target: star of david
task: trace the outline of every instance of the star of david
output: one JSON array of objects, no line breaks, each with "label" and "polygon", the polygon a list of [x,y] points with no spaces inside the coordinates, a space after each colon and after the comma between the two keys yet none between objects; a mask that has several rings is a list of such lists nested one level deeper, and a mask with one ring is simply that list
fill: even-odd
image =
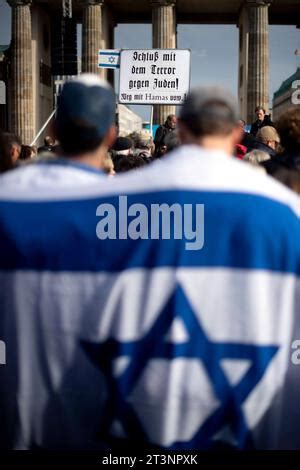
[{"label": "star of david", "polygon": [[[122,425],[129,439],[138,442],[149,442],[146,431],[143,427],[132,405],[128,399],[149,362],[154,359],[163,359],[171,361],[176,358],[197,359],[202,362],[215,394],[219,401],[219,406],[208,417],[188,442],[173,442],[169,449],[195,449],[212,448],[215,444],[213,437],[220,431],[228,426],[235,439],[238,448],[252,448],[251,433],[247,425],[242,406],[247,398],[262,378],[268,366],[278,350],[278,346],[272,345],[267,346],[232,342],[215,342],[210,339],[202,327],[181,286],[177,285],[152,326],[140,340],[123,342],[111,338],[100,344],[83,341],[82,346],[89,357],[104,373],[108,382],[109,397],[101,428],[104,434],[108,431],[113,421],[118,420]],[[221,365],[222,359],[248,360],[251,364],[247,371],[236,385],[231,385]],[[176,317],[181,319],[190,337],[186,341],[179,343],[172,343],[166,339],[166,335]],[[115,377],[113,373],[113,362],[117,359],[123,357],[129,358],[128,364],[119,376]]]},{"label": "star of david", "polygon": [[110,63],[114,63],[115,61],[115,57],[111,56],[110,56],[108,60],[109,60]]}]

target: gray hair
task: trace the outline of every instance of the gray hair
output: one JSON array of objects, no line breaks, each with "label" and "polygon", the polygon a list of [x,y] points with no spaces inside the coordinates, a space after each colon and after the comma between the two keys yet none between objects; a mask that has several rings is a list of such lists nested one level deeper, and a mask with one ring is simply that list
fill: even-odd
[{"label": "gray hair", "polygon": [[270,155],[267,153],[261,150],[253,149],[255,150],[253,150],[249,152],[245,155],[243,160],[248,162],[255,166],[260,166],[260,162],[261,163],[270,159]]}]

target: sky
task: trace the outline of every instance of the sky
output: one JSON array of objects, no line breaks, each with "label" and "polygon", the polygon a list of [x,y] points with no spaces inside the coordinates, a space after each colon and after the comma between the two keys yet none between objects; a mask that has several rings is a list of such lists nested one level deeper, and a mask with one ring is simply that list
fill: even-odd
[{"label": "sky", "polygon": [[[199,85],[212,84],[222,85],[237,95],[238,63],[238,28],[233,25],[179,25],[177,31],[177,47],[183,49],[191,48],[191,87]],[[297,66],[300,66],[300,57],[293,54],[296,48],[300,49],[300,30],[292,26],[271,26],[270,27],[270,98],[287,77],[296,71]],[[151,24],[123,24],[117,26],[115,30],[115,48],[151,48]],[[10,9],[5,0],[0,0],[0,44],[8,44],[10,40]],[[149,120],[150,112],[150,106],[132,106],[133,110],[142,116],[145,120]],[[116,87],[119,79],[116,75]]]}]

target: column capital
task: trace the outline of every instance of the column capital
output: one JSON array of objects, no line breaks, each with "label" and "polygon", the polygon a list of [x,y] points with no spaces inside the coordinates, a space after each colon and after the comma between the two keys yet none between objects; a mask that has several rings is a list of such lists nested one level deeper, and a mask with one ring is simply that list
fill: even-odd
[{"label": "column capital", "polygon": [[81,0],[80,3],[82,6],[97,5],[103,5],[105,1],[106,0]]},{"label": "column capital", "polygon": [[245,0],[245,5],[249,7],[253,7],[266,6],[268,7],[269,6],[273,3],[273,0]]},{"label": "column capital", "polygon": [[31,5],[32,1],[33,0],[7,0],[7,3],[12,7],[27,5]]},{"label": "column capital", "polygon": [[152,6],[172,6],[176,4],[176,0],[150,0],[151,7]]}]

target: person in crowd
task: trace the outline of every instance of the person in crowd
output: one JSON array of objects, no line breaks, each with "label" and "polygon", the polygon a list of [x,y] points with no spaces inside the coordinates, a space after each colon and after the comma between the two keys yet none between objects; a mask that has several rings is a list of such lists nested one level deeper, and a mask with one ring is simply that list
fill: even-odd
[{"label": "person in crowd", "polygon": [[166,155],[168,149],[164,142],[157,147],[159,148],[156,148],[154,156],[155,159],[159,159]]},{"label": "person in crowd", "polygon": [[174,133],[167,133],[162,142],[166,147],[166,153],[168,153],[176,149],[180,145],[179,138],[177,132],[172,132]]},{"label": "person in crowd", "polygon": [[14,166],[17,162],[20,156],[22,144],[20,138],[16,135],[12,133],[7,132],[3,132],[3,137],[6,143],[12,164]]},{"label": "person in crowd", "polygon": [[279,166],[273,176],[279,181],[286,186],[300,195],[300,166],[299,164],[293,168],[288,168],[282,165]]},{"label": "person in crowd", "polygon": [[20,157],[19,155],[19,160],[29,160],[36,156],[36,154],[35,150],[32,146],[26,145],[22,145],[21,148]]},{"label": "person in crowd", "polygon": [[259,106],[255,109],[256,117],[257,117],[256,121],[252,124],[250,131],[250,135],[251,134],[255,137],[258,131],[263,127],[267,126],[271,126],[275,127],[271,119],[270,115],[267,115],[265,110],[263,107]]},{"label": "person in crowd", "polygon": [[243,131],[245,131],[246,125],[246,121],[242,119],[239,119],[237,123],[237,125],[241,127]]},{"label": "person in crowd", "polygon": [[127,155],[123,155],[119,158],[115,160],[114,167],[116,173],[121,173],[125,172],[145,166],[147,163],[146,158],[141,155],[137,154],[129,154]]},{"label": "person in crowd", "polygon": [[[73,334],[81,329],[73,309],[73,327],[69,343],[68,334],[69,326],[57,323],[56,313],[64,323],[56,280],[52,279],[52,274],[61,272],[63,258],[58,253],[62,248],[70,261],[70,252],[64,251],[69,246],[74,261],[81,248],[85,251],[79,258],[88,260],[86,274],[93,272],[89,242],[75,220],[81,211],[83,225],[90,226],[89,217],[95,219],[96,205],[91,213],[85,202],[80,196],[91,188],[98,190],[102,182],[113,180],[104,173],[103,168],[108,149],[112,146],[116,136],[115,124],[115,102],[114,93],[107,83],[91,75],[82,75],[65,86],[64,92],[60,95],[55,124],[56,136],[59,140],[62,151],[61,157],[22,166],[2,176],[16,172],[16,181],[6,180],[0,183],[0,237],[2,246],[0,252],[0,339],[6,343],[7,365],[0,367],[0,413],[1,431],[0,448],[34,449],[55,448],[91,448],[91,442],[96,448],[101,448],[94,436],[94,426],[99,419],[95,405],[99,398],[101,404],[101,383],[85,358],[79,359],[78,389],[74,384],[72,395],[78,398],[76,407],[79,413],[73,408],[71,422],[66,415],[70,389],[65,396],[67,400],[65,408],[60,394],[55,398],[59,383],[66,371],[63,364],[72,363],[71,343],[75,346]],[[45,291],[37,295],[36,286],[28,287],[36,275],[35,270],[31,271],[29,264],[37,261],[40,257],[40,281],[53,287],[49,306],[52,312],[47,315],[45,307],[37,308],[36,302],[43,302]],[[15,311],[8,299],[18,298],[16,291],[11,298],[17,267],[22,258],[21,278],[25,281],[20,294],[28,292]],[[14,228],[23,232],[23,249],[9,228],[9,217],[14,217]],[[65,207],[62,193],[73,188],[73,197]],[[60,282],[64,298],[68,290],[67,274]],[[16,205],[9,200],[12,190],[19,194],[15,197],[25,204]],[[11,253],[4,256],[6,243],[13,249]],[[7,322],[10,318],[15,324],[13,333]],[[42,348],[36,357],[34,351],[39,342]],[[26,313],[20,316],[16,313],[19,307]],[[83,414],[78,410],[85,400]],[[48,261],[56,263],[56,269],[49,265]],[[5,261],[12,262],[12,272]],[[22,316],[24,320],[28,312],[28,318],[22,327]],[[4,289],[8,295],[5,300],[2,296]],[[33,252],[25,254],[30,245]],[[45,314],[50,322],[46,327]],[[51,233],[51,241],[44,239]],[[29,296],[31,308],[27,311]],[[64,345],[68,347],[63,351],[60,347]],[[71,291],[76,285],[72,282]],[[5,191],[8,198],[5,203]],[[8,224],[4,230],[5,220]]]},{"label": "person in crowd", "polygon": [[265,168],[260,164],[269,160],[270,160],[270,155],[267,153],[261,150],[253,150],[245,154],[243,160],[247,162],[248,162],[254,166],[261,169],[265,172]]},{"label": "person in crowd", "polygon": [[260,150],[268,154],[272,158],[276,156],[278,147],[280,142],[279,136],[275,128],[271,126],[265,126],[258,131],[256,135],[256,142],[252,145],[251,150]]},{"label": "person in crowd", "polygon": [[284,161],[286,166],[292,168],[296,167],[299,168],[300,162],[300,108],[295,106],[291,108],[281,115],[277,123],[277,129],[281,140],[281,144],[283,148],[283,151],[281,160]]},{"label": "person in crowd", "polygon": [[266,162],[272,164],[267,167],[267,169],[274,177],[295,191],[299,193],[300,181],[300,111],[299,107],[293,107],[283,113],[276,124],[280,138],[283,151],[275,158],[270,162]]},{"label": "person in crowd", "polygon": [[158,127],[156,132],[155,134],[154,143],[157,150],[164,142],[164,140],[169,133],[173,134],[176,132],[177,118],[175,115],[169,115],[166,120],[165,124],[162,125]]},{"label": "person in crowd", "polygon": [[0,130],[0,173],[2,173],[11,169],[14,168],[14,164],[11,157],[10,148],[10,144],[7,138],[7,133],[5,133]]},{"label": "person in crowd", "polygon": [[110,176],[114,176],[116,172],[115,171],[113,162],[111,154],[111,152],[108,152],[104,161],[104,163],[103,170]]},{"label": "person in crowd", "polygon": [[117,138],[113,145],[112,150],[114,156],[119,156],[133,154],[134,144],[133,146],[133,142],[130,138],[119,136],[121,137],[117,137]]},{"label": "person in crowd", "polygon": [[243,119],[239,119],[237,123],[237,125],[241,128],[242,132],[242,136],[240,144],[241,145],[247,148],[248,153],[251,149],[252,150],[254,143],[256,143],[256,140],[254,136],[245,130],[246,128],[246,123]]},{"label": "person in crowd", "polygon": [[139,132],[135,131],[132,132],[126,137],[131,140],[133,147],[136,148],[137,146],[137,145],[139,138]]},{"label": "person in crowd", "polygon": [[[299,300],[299,198],[273,179],[230,157],[241,136],[236,102],[227,91],[214,87],[196,89],[189,94],[180,114],[179,134],[182,145],[161,161],[114,178],[104,177],[102,171],[104,158],[115,137],[114,118],[115,110],[114,93],[98,78],[83,75],[66,83],[59,98],[55,127],[64,155],[55,162],[37,163],[2,175],[0,183],[0,306],[0,337],[6,344],[7,364],[0,368],[0,397],[1,447],[29,449],[137,449],[147,445],[172,450],[226,448],[290,448],[300,443],[298,419],[299,375],[296,370],[289,383],[285,382],[290,362],[290,349]],[[286,400],[287,391],[295,393],[295,398]],[[289,418],[283,414],[288,403]]]},{"label": "person in crowd", "polygon": [[237,158],[241,160],[243,160],[247,152],[247,148],[244,145],[238,144],[235,145],[234,155]]},{"label": "person in crowd", "polygon": [[123,157],[132,156],[134,151],[134,146],[133,142],[130,138],[126,137],[119,136],[114,143],[114,144],[111,150],[111,153],[115,171],[118,166],[118,161],[123,159]]},{"label": "person in crowd", "polygon": [[55,144],[55,140],[50,136],[46,136],[44,139],[44,145],[39,147],[38,149],[38,153],[53,152],[54,150]]},{"label": "person in crowd", "polygon": [[139,156],[143,158],[146,163],[150,163],[152,161],[153,155],[154,146],[153,143],[153,139],[150,133],[146,130],[142,130],[137,135],[135,145],[135,149],[134,153]]}]

